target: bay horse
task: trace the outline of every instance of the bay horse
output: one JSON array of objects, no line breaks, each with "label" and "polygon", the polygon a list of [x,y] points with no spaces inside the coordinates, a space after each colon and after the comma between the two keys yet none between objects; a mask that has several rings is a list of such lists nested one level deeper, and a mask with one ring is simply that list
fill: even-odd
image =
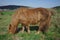
[{"label": "bay horse", "polygon": [[24,27],[28,28],[27,29],[27,32],[30,33],[30,29],[29,26],[30,24],[35,25],[33,24],[38,24],[39,27],[37,33],[41,32],[40,31],[44,32],[47,31],[47,30],[49,27],[51,19],[52,12],[49,10],[45,8],[28,8],[23,7],[16,9],[15,14],[12,15],[12,19],[10,24],[9,25],[9,32],[13,34],[15,33],[19,23],[23,24],[22,25],[22,32],[23,32],[25,28]]}]

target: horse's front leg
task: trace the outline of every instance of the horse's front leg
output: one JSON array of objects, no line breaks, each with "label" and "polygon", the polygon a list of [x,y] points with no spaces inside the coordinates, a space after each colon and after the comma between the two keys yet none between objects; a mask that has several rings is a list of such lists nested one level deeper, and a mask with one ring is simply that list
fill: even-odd
[{"label": "horse's front leg", "polygon": [[21,32],[23,33],[25,28],[23,25],[22,28]]},{"label": "horse's front leg", "polygon": [[30,33],[30,29],[29,24],[27,27],[26,25],[27,32]]}]

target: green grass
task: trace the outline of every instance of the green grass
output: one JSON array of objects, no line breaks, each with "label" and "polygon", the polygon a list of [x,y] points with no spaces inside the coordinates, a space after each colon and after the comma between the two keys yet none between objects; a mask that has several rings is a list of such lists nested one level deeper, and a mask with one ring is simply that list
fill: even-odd
[{"label": "green grass", "polygon": [[[11,20],[11,15],[15,12],[8,11],[10,12],[5,11],[7,12],[2,12],[2,15],[0,15],[0,40],[60,40],[60,10],[56,10],[57,12],[58,13],[53,16],[52,17],[50,28],[49,28],[47,33],[46,34],[42,34],[42,32],[39,33],[41,34],[34,34],[37,32],[34,30],[30,32],[32,33],[29,34],[26,32],[23,33],[19,32],[16,34],[15,35],[11,34],[8,33],[8,26]],[[21,25],[18,26],[21,27]]]}]

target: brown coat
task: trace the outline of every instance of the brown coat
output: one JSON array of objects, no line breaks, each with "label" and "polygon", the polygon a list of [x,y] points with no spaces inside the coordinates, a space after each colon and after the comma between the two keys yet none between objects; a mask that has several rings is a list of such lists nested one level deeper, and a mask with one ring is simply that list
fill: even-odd
[{"label": "brown coat", "polygon": [[22,31],[24,31],[24,27],[25,25],[29,34],[30,32],[29,25],[32,24],[38,24],[39,27],[38,32],[39,34],[39,31],[43,31],[42,32],[46,31],[46,30],[50,24],[50,23],[52,12],[44,8],[29,8],[31,9],[22,7],[20,8],[18,8],[15,12],[15,14],[13,14],[11,22],[9,26],[9,32],[14,33],[15,33],[17,27],[20,22],[23,26],[22,29]]}]

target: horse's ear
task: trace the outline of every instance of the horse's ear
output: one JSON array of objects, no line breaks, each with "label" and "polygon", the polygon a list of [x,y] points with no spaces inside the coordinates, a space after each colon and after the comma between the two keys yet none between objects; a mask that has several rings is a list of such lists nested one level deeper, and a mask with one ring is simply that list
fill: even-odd
[{"label": "horse's ear", "polygon": [[11,25],[12,24],[8,25],[11,26]]},{"label": "horse's ear", "polygon": [[11,23],[9,26],[9,29],[11,29]]}]

